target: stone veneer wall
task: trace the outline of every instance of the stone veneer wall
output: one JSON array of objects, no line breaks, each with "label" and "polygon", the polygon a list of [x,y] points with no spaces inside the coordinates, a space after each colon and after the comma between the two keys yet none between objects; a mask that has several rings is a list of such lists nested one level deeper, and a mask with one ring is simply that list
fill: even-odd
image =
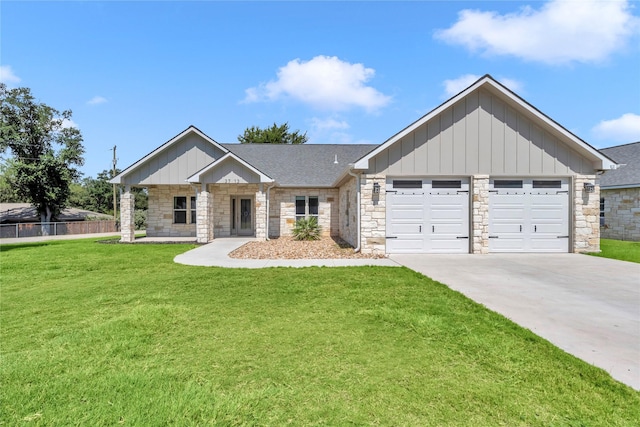
[{"label": "stone veneer wall", "polygon": [[357,230],[357,181],[355,177],[352,177],[339,188],[339,236],[352,246],[357,247]]},{"label": "stone veneer wall", "polygon": [[207,191],[202,191],[197,195],[196,218],[196,231],[197,241],[200,243],[206,243],[210,241],[214,238],[213,221],[212,217],[213,211],[213,195]]},{"label": "stone veneer wall", "polygon": [[601,190],[600,196],[604,198],[604,224],[601,228],[601,237],[605,238],[621,240],[640,241],[640,188],[629,188],[625,189],[621,189]]},{"label": "stone veneer wall", "polygon": [[295,224],[295,200],[296,196],[317,196],[319,203],[318,221],[322,229],[323,236],[337,236],[340,234],[339,223],[339,189],[297,188],[283,188],[275,187],[270,190],[269,237],[290,236],[291,231]]},{"label": "stone veneer wall", "polygon": [[573,211],[574,239],[574,244],[573,251],[577,253],[584,252],[600,252],[599,202],[600,196],[599,186],[597,184],[593,193],[587,193],[584,189],[584,182],[596,183],[596,175],[576,175],[574,178],[574,207]]},{"label": "stone veneer wall", "polygon": [[476,175],[472,177],[472,230],[473,240],[472,253],[477,254],[485,254],[489,253],[489,175]]},{"label": "stone veneer wall", "polygon": [[179,196],[187,197],[187,207],[190,208],[190,198],[197,195],[195,189],[189,185],[154,185],[148,187],[148,196],[147,227],[146,232],[149,237],[196,237],[196,228],[195,224],[188,223],[191,219],[190,210],[187,210],[187,224],[173,224],[173,209],[174,197]]},{"label": "stone veneer wall", "polygon": [[[254,202],[254,227],[256,230],[256,237],[260,238],[264,238],[264,229],[265,219],[260,220],[265,216],[264,196],[258,198],[257,194],[260,190],[260,184],[209,184],[207,188],[213,194],[213,229],[214,237],[229,237],[231,234],[231,196],[251,197]],[[258,234],[258,225],[260,225],[262,235]]]},{"label": "stone veneer wall", "polygon": [[135,220],[134,216],[135,202],[135,195],[128,191],[127,191],[121,195],[120,205],[121,207],[120,217],[121,233],[121,242],[130,243],[135,240]]},{"label": "stone veneer wall", "polygon": [[[370,175],[362,174],[361,179],[361,253],[370,254],[384,255],[386,250],[386,194],[385,196],[386,178],[384,175]],[[380,186],[380,193],[374,195],[373,188],[376,181]]]}]

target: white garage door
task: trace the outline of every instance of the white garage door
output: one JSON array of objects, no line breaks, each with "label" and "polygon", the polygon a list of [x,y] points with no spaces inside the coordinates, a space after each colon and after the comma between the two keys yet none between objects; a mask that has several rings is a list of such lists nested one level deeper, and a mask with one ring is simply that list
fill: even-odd
[{"label": "white garage door", "polygon": [[561,179],[539,179],[535,178],[519,179],[490,179],[489,204],[489,252],[569,252],[569,180],[565,178]]},{"label": "white garage door", "polygon": [[469,253],[469,179],[426,179],[389,179],[387,183],[386,201],[387,211],[386,226],[387,230],[386,249],[387,253]]}]

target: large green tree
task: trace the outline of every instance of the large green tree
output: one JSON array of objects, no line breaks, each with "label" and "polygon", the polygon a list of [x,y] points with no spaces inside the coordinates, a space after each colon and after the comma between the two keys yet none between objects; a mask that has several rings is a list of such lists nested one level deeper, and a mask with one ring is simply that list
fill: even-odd
[{"label": "large green tree", "polygon": [[278,126],[275,122],[271,127],[264,129],[254,126],[247,128],[242,135],[238,135],[238,141],[243,144],[252,143],[290,144],[302,144],[308,141],[307,133],[301,134],[299,130],[291,131],[290,132],[288,122]]},{"label": "large green tree", "polygon": [[77,128],[70,126],[72,114],[70,110],[60,111],[36,100],[31,93],[29,88],[8,89],[5,84],[0,84],[0,151],[4,153],[10,151],[15,169],[13,180],[17,192],[25,201],[29,201],[38,211],[42,222],[49,222],[56,217],[65,206],[70,194],[70,187],[73,181],[78,179],[81,174],[78,167],[83,165],[84,148],[82,144],[82,135]]}]

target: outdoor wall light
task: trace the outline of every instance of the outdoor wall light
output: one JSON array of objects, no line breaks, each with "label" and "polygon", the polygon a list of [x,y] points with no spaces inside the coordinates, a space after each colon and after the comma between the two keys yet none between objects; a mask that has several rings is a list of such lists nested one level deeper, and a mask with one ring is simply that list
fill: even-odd
[{"label": "outdoor wall light", "polygon": [[585,192],[589,193],[593,193],[595,190],[595,186],[593,183],[585,182],[584,184],[584,188]]},{"label": "outdoor wall light", "polygon": [[380,184],[376,182],[374,182],[373,187],[373,194],[379,194],[380,192]]}]

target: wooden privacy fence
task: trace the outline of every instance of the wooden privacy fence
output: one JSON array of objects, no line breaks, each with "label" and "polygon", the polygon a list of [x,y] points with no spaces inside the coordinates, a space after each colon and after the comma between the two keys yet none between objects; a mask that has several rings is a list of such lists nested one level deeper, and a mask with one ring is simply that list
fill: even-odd
[{"label": "wooden privacy fence", "polygon": [[115,220],[103,220],[101,221],[87,221],[35,223],[27,223],[5,224],[0,225],[0,238],[33,237],[47,235],[62,235],[85,234],[118,232]]}]

